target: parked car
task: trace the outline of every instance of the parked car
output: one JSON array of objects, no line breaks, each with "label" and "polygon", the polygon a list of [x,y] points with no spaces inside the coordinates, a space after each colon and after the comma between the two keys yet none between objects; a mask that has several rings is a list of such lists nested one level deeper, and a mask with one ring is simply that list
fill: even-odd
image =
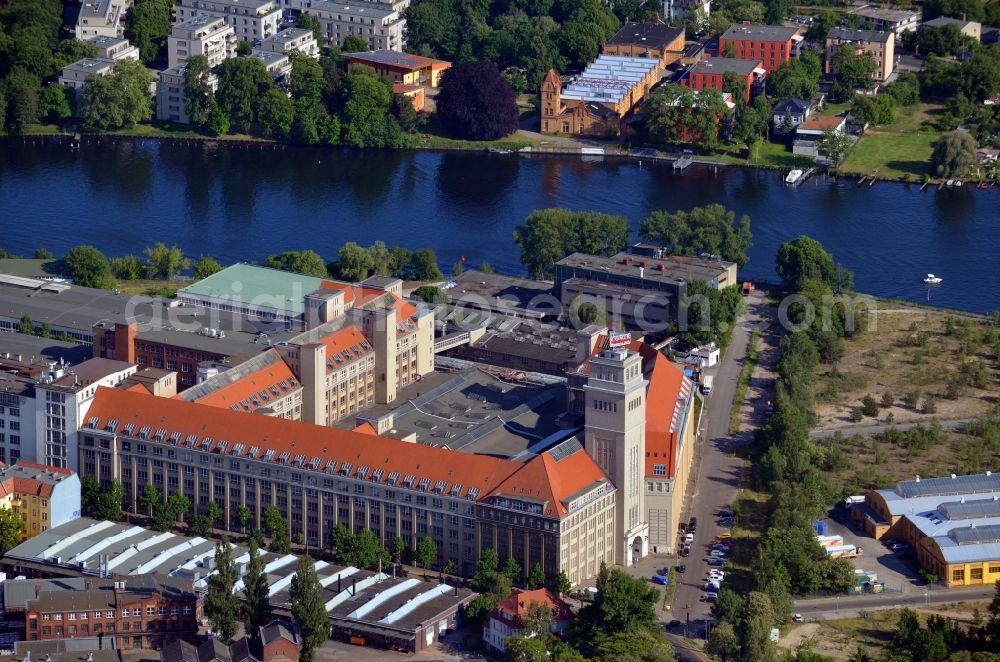
[{"label": "parked car", "polygon": [[718,592],[709,592],[704,595],[704,601],[709,602],[716,602],[718,598]]},{"label": "parked car", "polygon": [[795,613],[792,617],[792,621],[795,622],[799,623],[804,621],[803,615],[799,613]]},{"label": "parked car", "polygon": [[674,619],[667,623],[666,627],[670,629],[672,629],[680,626],[682,623],[680,620]]},{"label": "parked car", "polygon": [[690,532],[686,534],[684,539],[686,543],[691,544],[694,540],[694,534]]},{"label": "parked car", "polygon": [[662,575],[658,574],[653,574],[651,577],[651,581],[655,584],[666,586],[668,583],[668,578]]},{"label": "parked car", "polygon": [[685,547],[681,550],[680,554],[682,557],[686,557],[690,555],[690,547]]},{"label": "parked car", "polygon": [[697,517],[692,516],[689,520],[689,528],[693,528],[696,527],[697,523]]},{"label": "parked car", "polygon": [[727,566],[727,560],[723,558],[719,557],[712,557],[707,560],[708,564],[712,566],[723,567]]},{"label": "parked car", "polygon": [[729,518],[733,517],[733,512],[727,508],[721,508],[717,511],[716,515],[721,518]]},{"label": "parked car", "polygon": [[678,574],[684,574],[686,571],[686,566],[682,564],[677,566],[676,567],[675,569]]},{"label": "parked car", "polygon": [[709,556],[712,557],[721,558],[725,558],[727,554],[724,551],[720,550],[712,550],[709,552]]},{"label": "parked car", "polygon": [[708,575],[710,580],[719,581],[724,580],[725,573],[723,571],[716,569],[710,569]]},{"label": "parked car", "polygon": [[704,591],[717,592],[720,588],[720,583],[713,581],[709,581],[711,582],[706,583],[704,587]]},{"label": "parked car", "polygon": [[723,540],[727,540],[732,538],[732,534],[728,532],[725,532],[718,535],[716,539]]}]

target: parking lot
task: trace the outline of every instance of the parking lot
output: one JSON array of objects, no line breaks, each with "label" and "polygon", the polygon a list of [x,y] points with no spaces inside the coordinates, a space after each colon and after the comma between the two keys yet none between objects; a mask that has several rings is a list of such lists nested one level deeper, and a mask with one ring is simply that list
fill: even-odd
[{"label": "parking lot", "polygon": [[907,552],[892,552],[881,542],[854,528],[849,510],[839,505],[830,511],[827,520],[827,535],[841,535],[845,543],[854,545],[864,550],[862,555],[851,559],[857,568],[877,573],[879,582],[884,582],[886,591],[907,592],[914,590],[914,586],[925,584],[918,574],[919,567],[912,549]]}]

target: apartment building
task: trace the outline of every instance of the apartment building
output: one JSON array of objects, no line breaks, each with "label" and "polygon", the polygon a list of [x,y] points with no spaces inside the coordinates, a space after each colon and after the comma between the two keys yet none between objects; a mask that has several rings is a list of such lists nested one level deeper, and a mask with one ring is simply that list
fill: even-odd
[{"label": "apartment building", "polygon": [[663,0],[663,16],[666,21],[671,22],[687,19],[692,20],[696,18],[700,18],[706,22],[711,12],[711,4],[710,0]]},{"label": "apartment building", "polygon": [[24,639],[30,641],[41,641],[83,638],[113,637],[117,639],[119,648],[142,649],[157,649],[179,638],[194,638],[198,632],[199,600],[190,579],[150,574],[139,574],[111,579],[92,577],[77,579],[29,579],[11,580],[5,583],[5,593],[12,593],[10,602],[15,607],[15,615],[24,617]]},{"label": "apartment building", "polygon": [[257,46],[258,50],[282,54],[287,54],[296,51],[317,59],[320,53],[320,49],[312,30],[297,28],[287,28],[264,40]]},{"label": "apartment building", "polygon": [[862,29],[883,32],[894,32],[896,39],[901,38],[905,32],[916,30],[920,23],[921,12],[917,9],[890,9],[877,6],[868,5],[852,9],[848,13],[862,18]]},{"label": "apartment building", "polygon": [[138,48],[130,44],[128,40],[124,38],[114,37],[103,35],[98,35],[87,40],[98,48],[98,58],[103,59],[116,61],[126,59],[140,60]]},{"label": "apartment building", "polygon": [[315,0],[303,11],[319,19],[327,42],[338,46],[342,45],[347,36],[353,35],[366,39],[370,50],[381,50],[402,51],[406,45],[406,20],[402,10],[390,3],[370,2],[336,2],[332,0]]},{"label": "apartment building", "polygon": [[253,50],[252,53],[244,57],[253,58],[259,60],[263,63],[265,70],[279,83],[283,82],[291,71],[292,67],[291,59],[288,54],[268,51],[257,50]]},{"label": "apartment building", "polygon": [[977,42],[981,42],[982,30],[982,24],[976,21],[942,16],[923,22],[920,26],[920,28],[928,27],[941,29],[947,26],[954,26],[960,33],[973,39]]},{"label": "apartment building", "polygon": [[836,27],[827,32],[826,45],[825,73],[829,74],[836,73],[832,65],[834,55],[842,46],[847,45],[853,48],[857,54],[868,53],[872,55],[878,67],[871,77],[877,83],[882,83],[893,73],[895,65],[895,56],[894,52],[895,38],[895,32],[877,32]]},{"label": "apartment building", "polygon": [[766,73],[770,73],[797,55],[799,46],[803,40],[798,28],[766,25],[752,25],[746,23],[732,26],[719,38],[719,56],[753,60],[760,62]]},{"label": "apartment building", "polygon": [[206,56],[210,68],[217,66],[224,60],[235,56],[237,40],[235,29],[222,17],[206,13],[197,13],[186,20],[173,24],[171,34],[167,37],[168,67],[173,68],[185,63],[189,57],[200,55]]},{"label": "apartment building", "polygon": [[8,509],[19,515],[25,525],[21,540],[33,537],[44,531],[77,518],[81,516],[81,489],[79,477],[71,470],[23,461],[0,467],[0,507]]},{"label": "apartment building", "polygon": [[682,84],[697,91],[712,88],[722,91],[724,78],[727,73],[732,73],[745,83],[745,96],[744,103],[749,103],[754,93],[762,88],[766,72],[760,60],[731,58],[727,57],[718,57],[702,60],[692,66],[683,80]]},{"label": "apartment building", "polygon": [[74,90],[76,98],[76,108],[80,108],[83,91],[90,77],[107,75],[111,73],[115,63],[113,59],[93,58],[85,58],[65,66],[57,79],[59,84],[64,85]]},{"label": "apartment building", "polygon": [[175,21],[180,22],[186,21],[201,12],[222,18],[234,29],[237,40],[251,42],[270,38],[278,32],[281,21],[281,7],[278,0],[176,0],[175,11]]},{"label": "apartment building", "polygon": [[263,414],[297,421],[302,419],[303,387],[276,349],[271,349],[234,367],[229,368],[212,376],[180,394],[179,398],[186,401],[248,413]]},{"label": "apartment building", "polygon": [[84,0],[81,5],[74,30],[76,39],[85,40],[95,36],[105,36],[117,38],[123,37],[125,15],[132,4],[132,0]]}]

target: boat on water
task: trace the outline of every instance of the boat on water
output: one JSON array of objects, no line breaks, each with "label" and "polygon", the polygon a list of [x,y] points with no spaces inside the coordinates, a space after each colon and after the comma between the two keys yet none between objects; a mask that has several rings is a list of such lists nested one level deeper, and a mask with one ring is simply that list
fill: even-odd
[{"label": "boat on water", "polygon": [[507,149],[502,149],[494,147],[489,147],[488,150],[489,153],[503,155],[507,155],[511,154],[511,150]]},{"label": "boat on water", "polygon": [[933,285],[940,284],[943,279],[934,275],[933,273],[929,273],[923,280],[924,283]]},{"label": "boat on water", "polygon": [[800,169],[792,169],[785,178],[785,182],[788,184],[795,184],[802,176],[804,172]]}]

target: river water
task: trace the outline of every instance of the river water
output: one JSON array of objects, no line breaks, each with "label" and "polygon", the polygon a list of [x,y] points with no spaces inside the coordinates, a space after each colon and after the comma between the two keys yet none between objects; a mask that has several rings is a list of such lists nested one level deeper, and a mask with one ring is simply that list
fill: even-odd
[{"label": "river water", "polygon": [[[634,227],[653,210],[676,210],[717,202],[751,218],[754,243],[743,277],[774,279],[774,257],[780,244],[802,233],[813,237],[856,274],[857,290],[976,312],[1000,310],[1000,190],[919,190],[919,186],[884,183],[859,186],[855,180],[815,177],[794,190],[784,185],[782,174],[752,169],[697,167],[676,175],[670,165],[562,157],[524,157],[465,152],[359,152],[312,148],[271,149],[153,141],[86,141],[78,152],[61,143],[0,141],[0,248],[24,255],[43,245],[58,255],[77,243],[93,244],[109,255],[138,253],[155,241],[178,244],[188,256],[211,255],[225,263],[256,260],[283,250],[311,248],[330,260],[346,241],[434,248],[445,268],[464,256],[472,267],[487,259],[499,272],[523,273],[511,232],[534,208],[557,207],[625,214]],[[943,285],[928,291],[921,280],[928,271],[943,277]]]}]

